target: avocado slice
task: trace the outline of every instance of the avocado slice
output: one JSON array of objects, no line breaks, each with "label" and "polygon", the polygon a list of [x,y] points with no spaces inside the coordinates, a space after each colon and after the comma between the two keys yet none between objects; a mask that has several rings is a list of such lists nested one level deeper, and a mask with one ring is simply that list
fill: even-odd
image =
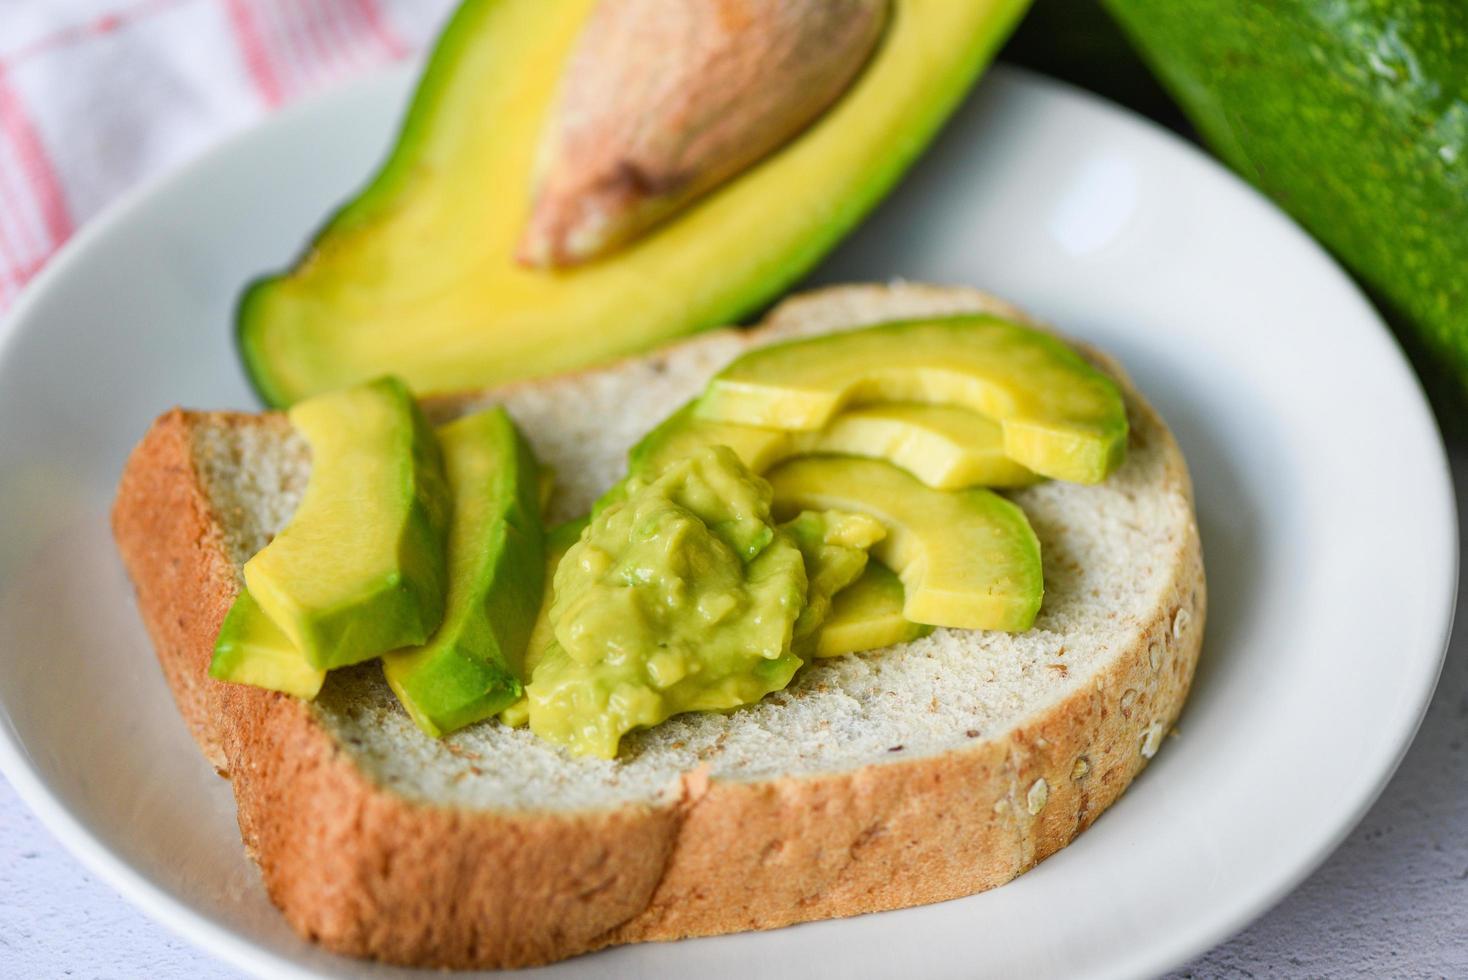
[{"label": "avocado slice", "polygon": [[1096,483],[1105,479],[1123,460],[1128,428],[1124,402],[1116,384],[1062,341],[1047,333],[990,315],[967,315],[935,319],[895,322],[760,347],[741,356],[714,377],[694,413],[708,420],[795,430],[820,430],[845,406],[894,401],[915,401],[960,406],[994,419],[1002,429],[1005,455],[1037,474],[1074,482]]},{"label": "avocado slice", "polygon": [[286,693],[308,700],[315,698],[324,682],[326,671],[312,666],[290,640],[263,611],[247,590],[241,590],[225,618],[216,641],[208,675],[218,680],[250,685]]},{"label": "avocado slice", "polygon": [[327,669],[359,662],[396,648],[423,643],[438,627],[443,615],[446,575],[444,537],[451,505],[438,443],[404,384],[395,378],[383,378],[303,401],[290,411],[290,421],[312,447],[312,469],[303,499],[285,529],[243,566],[248,592],[314,668]]},{"label": "avocado slice", "polygon": [[824,428],[812,431],[796,431],[715,421],[699,417],[696,402],[690,402],[649,433],[629,453],[629,475],[647,475],[705,445],[727,444],[753,472],[762,473],[789,457],[817,454],[852,455],[883,459],[908,471],[930,487],[945,489],[976,485],[1010,487],[1031,485],[1040,477],[1005,455],[1001,425],[973,411],[942,404],[892,403],[861,406],[837,414]]},{"label": "avocado slice", "polygon": [[[528,639],[519,676],[522,682],[528,680],[548,649],[555,641],[554,630],[549,613],[553,599],[555,571],[566,552],[578,541],[581,534],[590,521],[589,516],[560,524],[546,533],[544,545],[544,576],[539,608]],[[500,712],[500,720],[511,727],[523,727],[529,720],[528,700],[522,696]]]},{"label": "avocado slice", "polygon": [[557,272],[526,269],[513,257],[531,196],[537,145],[569,52],[594,0],[466,0],[445,29],[429,62],[392,154],[369,185],[330,219],[292,269],[251,284],[238,308],[237,337],[247,372],[264,400],[277,406],[392,370],[419,392],[474,387],[514,378],[548,374],[648,348],[668,338],[737,320],[795,283],[886,194],[936,132],[1017,20],[1028,0],[900,0],[875,53],[842,97],[797,138],[661,226],[600,261]]},{"label": "avocado slice", "polygon": [[894,570],[905,585],[904,617],[912,622],[961,628],[1022,631],[1031,627],[1044,595],[1039,542],[1020,507],[989,491],[978,488],[955,491],[934,491],[900,469],[882,462],[848,457],[803,457],[783,464],[769,474],[777,517],[805,510],[835,510],[867,513],[882,522],[889,534],[873,546],[871,554]]},{"label": "avocado slice", "polygon": [[868,564],[868,549],[887,535],[885,529],[875,518],[865,514],[836,511],[803,511],[792,519],[781,524],[779,529],[792,540],[800,551],[805,567],[807,582],[805,604],[795,621],[792,634],[792,648],[806,660],[814,654],[818,635],[828,617],[834,596],[857,580]]},{"label": "avocado slice", "polygon": [[506,411],[497,407],[450,422],[437,430],[454,504],[448,539],[448,584],[443,621],[426,645],[383,654],[384,676],[413,720],[427,734],[438,737],[495,714],[522,695],[523,653],[541,602],[545,563],[540,511],[541,482],[533,454]]},{"label": "avocado slice", "polygon": [[869,561],[858,580],[835,594],[828,613],[818,635],[813,655],[819,659],[880,648],[917,639],[932,632],[932,626],[912,622],[903,616],[905,594],[901,580],[890,569],[876,561]]},{"label": "avocado slice", "polygon": [[523,660],[520,677],[527,682],[547,648],[554,639],[554,632],[549,613],[553,598],[555,572],[565,554],[578,540],[590,521],[590,517],[583,517],[559,525],[547,533],[545,541],[543,589],[537,616],[533,625]]}]

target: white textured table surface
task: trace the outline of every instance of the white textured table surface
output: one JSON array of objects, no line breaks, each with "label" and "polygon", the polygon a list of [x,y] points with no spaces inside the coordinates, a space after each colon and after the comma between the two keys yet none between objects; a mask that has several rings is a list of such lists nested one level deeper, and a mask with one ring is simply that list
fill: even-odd
[{"label": "white textured table surface", "polygon": [[[1457,630],[1436,697],[1415,744],[1382,798],[1334,855],[1286,900],[1236,937],[1176,973],[1175,977],[1468,977],[1468,733],[1468,628]],[[152,922],[88,873],[55,841],[0,778],[0,978],[76,977],[211,980],[239,975]],[[1460,513],[1468,515],[1468,452],[1459,450],[1453,458]],[[1468,607],[1467,576],[1459,592],[1460,611]]]}]

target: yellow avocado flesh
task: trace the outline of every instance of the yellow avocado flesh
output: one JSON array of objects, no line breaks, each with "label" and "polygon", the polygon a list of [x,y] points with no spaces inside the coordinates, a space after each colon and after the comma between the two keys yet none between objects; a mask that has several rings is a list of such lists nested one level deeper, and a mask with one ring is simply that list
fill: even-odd
[{"label": "yellow avocado flesh", "polygon": [[931,633],[933,627],[912,622],[903,615],[905,592],[901,581],[894,572],[877,562],[869,562],[860,577],[848,587],[837,592],[818,635],[814,657],[826,658],[881,648],[914,640]]},{"label": "yellow avocado flesh", "polygon": [[311,666],[299,650],[259,607],[248,591],[241,591],[227,614],[216,642],[208,674],[218,680],[250,685],[286,693],[308,700],[315,698],[324,682],[326,671]]},{"label": "yellow avocado flesh", "polygon": [[825,454],[861,456],[887,460],[912,474],[928,486],[937,489],[953,489],[970,486],[1019,487],[1031,485],[1041,478],[1009,457],[1005,452],[1002,428],[990,418],[968,410],[940,404],[890,403],[856,407],[836,415],[825,428],[812,433],[790,433],[798,447],[807,438],[811,442],[799,454]]},{"label": "yellow avocado flesh", "polygon": [[315,668],[332,668],[366,660],[393,649],[423,643],[441,623],[446,585],[444,539],[451,504],[437,442],[405,387],[398,380],[386,378],[313,398],[292,408],[290,421],[311,446],[312,468],[303,499],[285,529],[243,566],[247,587],[254,600]]},{"label": "yellow avocado flesh", "polygon": [[[589,522],[589,518],[581,518],[557,526],[546,534],[544,550],[545,560],[543,586],[539,610],[529,636],[519,676],[523,682],[528,680],[548,649],[554,642],[554,628],[549,615],[554,596],[554,578],[557,567],[567,551],[574,545]],[[499,713],[501,721],[512,727],[522,727],[529,722],[528,700],[522,697]]]},{"label": "yellow avocado flesh", "polygon": [[936,131],[1027,5],[1026,0],[897,0],[879,48],[843,97],[789,144],[660,227],[602,260],[557,273],[526,269],[512,258],[528,212],[536,150],[566,56],[594,0],[467,0],[445,30],[426,70],[394,151],[374,181],[326,225],[293,270],[256,282],[242,298],[238,321],[240,348],[253,382],[268,403],[279,405],[392,370],[420,392],[475,387],[514,378],[548,374],[645,349],[671,337],[734,321],[796,281],[886,193]]},{"label": "yellow avocado flesh", "polygon": [[793,629],[807,602],[807,571],[801,547],[771,523],[769,485],[749,472],[726,446],[705,448],[648,481],[632,480],[626,500],[599,513],[557,566],[551,612],[555,635],[526,686],[531,731],[575,754],[614,758],[623,735],[686,711],[727,709],[750,703],[785,686],[803,661],[792,649]]},{"label": "yellow avocado flesh", "polygon": [[1128,429],[1124,404],[1117,384],[1061,341],[1049,334],[992,316],[959,316],[939,319],[890,323],[758,348],[741,356],[717,375],[697,405],[696,414],[706,420],[800,431],[822,429],[845,407],[884,402],[921,402],[958,406],[989,417],[1001,427],[1004,455],[1037,474],[1073,482],[1096,483],[1105,479],[1123,460]]},{"label": "yellow avocado flesh", "polygon": [[629,452],[629,474],[653,473],[702,446],[721,444],[730,447],[753,472],[762,473],[790,457],[818,454],[850,455],[884,459],[911,473],[927,485],[941,490],[976,485],[1009,487],[1033,484],[1039,477],[1006,456],[1001,427],[990,418],[968,410],[945,405],[906,403],[873,404],[840,412],[822,430],[798,431],[708,420],[698,416],[697,403],[689,403],[655,429]]},{"label": "yellow avocado flesh", "polygon": [[[869,562],[856,581],[836,592],[817,633],[816,644],[810,652],[816,657],[831,657],[883,647],[919,638],[931,632],[932,627],[910,622],[902,617],[904,594],[902,584],[893,572],[876,562]],[[529,676],[554,641],[554,630],[549,617],[555,570],[567,550],[575,543],[588,521],[584,518],[560,526],[548,533],[546,543],[546,576],[542,606],[526,650],[524,676]],[[529,702],[523,697],[500,712],[500,721],[512,727],[522,727],[529,722]],[[855,541],[861,548],[869,547],[871,541]]]},{"label": "yellow avocado flesh", "polygon": [[804,563],[807,582],[805,605],[796,620],[792,636],[792,648],[805,660],[813,656],[819,636],[830,614],[834,597],[857,581],[868,564],[868,550],[887,533],[879,521],[865,514],[805,511],[780,525],[780,529],[800,550]]},{"label": "yellow avocado flesh", "polygon": [[448,584],[443,621],[426,645],[383,654],[384,676],[419,729],[435,738],[493,715],[521,696],[522,657],[542,599],[543,535],[539,517],[541,482],[533,455],[504,409],[495,408],[450,422],[437,431],[454,505],[448,539]]},{"label": "yellow avocado flesh", "polygon": [[901,470],[882,462],[846,457],[805,457],[782,464],[766,476],[774,490],[776,515],[785,516],[803,510],[834,510],[865,513],[881,521],[889,534],[871,548],[873,556],[896,572],[905,587],[904,617],[915,623],[961,628],[1023,631],[1031,627],[1044,595],[1039,542],[1020,508],[988,490],[934,491]]}]

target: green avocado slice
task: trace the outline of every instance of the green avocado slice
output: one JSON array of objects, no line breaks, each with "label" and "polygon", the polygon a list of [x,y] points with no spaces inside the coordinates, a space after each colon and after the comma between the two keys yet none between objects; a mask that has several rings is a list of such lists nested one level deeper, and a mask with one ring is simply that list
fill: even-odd
[{"label": "green avocado slice", "polygon": [[1043,581],[1039,542],[1020,507],[987,490],[938,491],[927,487],[905,472],[886,463],[849,457],[803,457],[778,466],[767,477],[773,488],[775,514],[783,518],[803,510],[834,510],[865,513],[880,520],[889,534],[872,547],[872,555],[895,571],[905,586],[904,618],[916,623],[960,628],[1023,631],[1032,626],[1043,599]]},{"label": "green avocado slice", "polygon": [[450,505],[438,443],[404,384],[393,378],[385,378],[312,398],[290,410],[290,420],[312,448],[312,468],[303,499],[285,529],[245,564],[243,572],[250,595],[314,668],[325,669],[357,663],[393,649],[423,642],[440,625],[446,579],[444,539]]},{"label": "green avocado slice", "polygon": [[265,614],[247,590],[239,593],[227,614],[217,637],[208,675],[218,680],[244,684],[283,692],[308,700],[314,699],[324,683],[326,671],[311,666],[286,635]]},{"label": "green avocado slice", "polygon": [[498,407],[453,421],[437,430],[454,505],[448,541],[448,585],[443,622],[426,645],[384,654],[383,670],[389,684],[419,728],[435,738],[495,714],[521,696],[524,650],[540,605],[545,564],[540,512],[541,483],[533,454],[506,412]]},{"label": "green avocado slice", "polygon": [[869,560],[859,579],[835,594],[825,620],[821,627],[813,653],[816,658],[826,658],[885,647],[914,640],[933,632],[932,626],[912,622],[903,616],[905,592],[901,581],[894,572],[878,562]]},{"label": "green avocado slice", "polygon": [[642,439],[629,453],[629,475],[648,475],[706,445],[727,444],[753,472],[762,473],[789,457],[817,454],[852,455],[883,459],[906,470],[929,486],[942,490],[975,485],[1010,487],[1032,485],[1039,477],[1006,456],[1000,424],[975,412],[942,404],[892,403],[856,407],[836,415],[823,429],[806,431],[759,427],[700,418],[696,401],[685,405]]},{"label": "green avocado slice", "polygon": [[590,521],[589,516],[566,522],[548,532],[545,544],[545,574],[541,602],[526,651],[521,676],[523,680],[528,680],[549,646],[554,640],[554,631],[549,614],[553,599],[553,589],[555,572],[565,554],[578,540]]},{"label": "green avocado slice", "polygon": [[[523,682],[528,680],[555,640],[553,625],[549,614],[553,599],[554,575],[563,556],[575,544],[590,521],[589,516],[563,523],[548,531],[545,538],[543,588],[538,612],[528,638],[520,678]],[[528,701],[523,696],[500,711],[500,720],[511,727],[523,727],[529,720]]]},{"label": "green avocado slice", "polygon": [[795,621],[792,634],[792,648],[806,660],[814,655],[820,633],[832,607],[833,597],[858,579],[868,564],[868,550],[886,535],[885,529],[876,519],[864,514],[833,511],[803,511],[780,525],[780,529],[799,549],[805,566],[807,581],[805,604]]},{"label": "green avocado slice", "polygon": [[428,63],[394,150],[367,188],[333,215],[290,270],[255,281],[242,296],[237,315],[237,341],[248,373],[265,402],[278,406],[391,370],[419,391],[440,391],[562,371],[651,347],[671,337],[738,320],[796,282],[889,191],[948,116],[1027,6],[1027,0],[900,0],[868,65],[841,98],[797,138],[658,228],[599,261],[556,273],[523,268],[513,257],[532,193],[536,151],[565,60],[595,0],[465,0],[444,31]]},{"label": "green avocado slice", "polygon": [[800,431],[821,429],[847,405],[908,401],[956,405],[990,417],[1001,427],[1005,455],[1033,472],[1058,479],[1086,483],[1102,482],[1123,460],[1128,429],[1125,407],[1118,385],[1062,341],[1047,333],[986,314],[896,322],[760,347],[741,356],[714,377],[694,413],[706,420]]}]

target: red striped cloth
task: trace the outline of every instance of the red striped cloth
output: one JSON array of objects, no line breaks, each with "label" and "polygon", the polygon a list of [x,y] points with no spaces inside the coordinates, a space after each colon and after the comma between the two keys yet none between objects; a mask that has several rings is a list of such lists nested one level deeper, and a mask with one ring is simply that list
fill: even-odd
[{"label": "red striped cloth", "polygon": [[0,0],[0,313],[79,226],[136,182],[178,165],[215,140],[246,125],[271,109],[414,53],[431,42],[453,0]]}]

